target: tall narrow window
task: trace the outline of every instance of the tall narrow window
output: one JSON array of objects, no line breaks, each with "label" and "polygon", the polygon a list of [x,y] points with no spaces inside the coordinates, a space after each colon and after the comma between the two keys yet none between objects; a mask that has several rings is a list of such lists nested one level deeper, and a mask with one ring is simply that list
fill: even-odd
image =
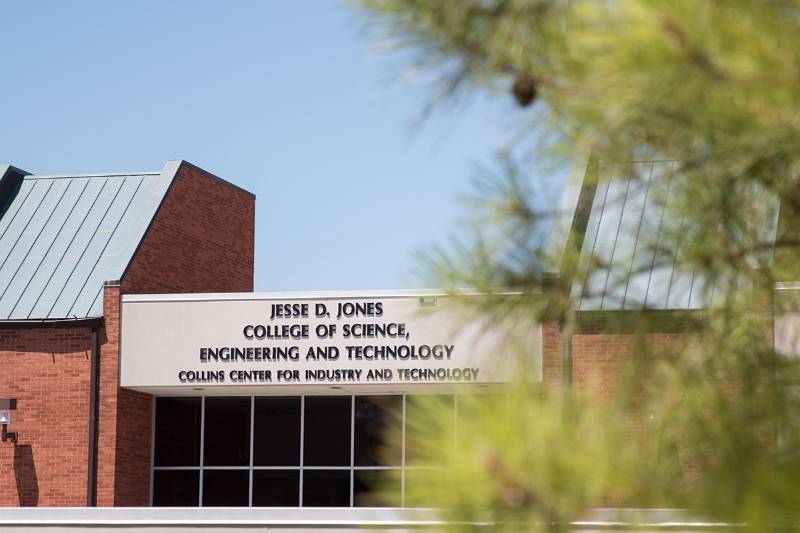
[{"label": "tall narrow window", "polygon": [[352,399],[348,396],[305,397],[304,432],[304,466],[341,466],[349,468],[351,463],[350,452]]},{"label": "tall narrow window", "polygon": [[199,466],[200,450],[201,398],[197,397],[186,398],[168,397],[161,397],[156,399],[156,407],[154,447],[154,466]]},{"label": "tall narrow window", "polygon": [[301,397],[260,397],[255,399],[254,426],[254,466],[292,466],[299,467],[300,463],[301,407]]},{"label": "tall narrow window", "polygon": [[401,466],[402,422],[402,396],[357,396],[355,400],[354,459],[355,466],[363,467],[378,466]]},{"label": "tall narrow window", "polygon": [[204,466],[249,466],[250,442],[250,421],[251,417],[250,408],[251,397],[208,397],[205,401],[204,446]]},{"label": "tall narrow window", "polygon": [[405,444],[406,454],[406,466],[431,466],[430,460],[438,462],[437,457],[445,457],[446,451],[440,448],[441,436],[447,435],[453,438],[453,445],[455,445],[455,410],[454,395],[421,395],[419,396],[408,396],[406,400],[406,440]]}]

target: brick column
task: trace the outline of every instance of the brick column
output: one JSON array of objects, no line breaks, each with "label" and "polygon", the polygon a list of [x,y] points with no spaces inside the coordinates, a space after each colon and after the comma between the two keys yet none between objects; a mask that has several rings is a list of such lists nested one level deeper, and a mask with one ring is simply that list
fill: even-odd
[{"label": "brick column", "polygon": [[152,408],[152,397],[146,394],[119,388],[119,379],[120,286],[105,286],[104,291],[104,306],[105,328],[101,331],[100,370],[99,374],[100,386],[98,413],[97,506],[145,506],[149,504],[150,449],[151,445],[150,424]]}]

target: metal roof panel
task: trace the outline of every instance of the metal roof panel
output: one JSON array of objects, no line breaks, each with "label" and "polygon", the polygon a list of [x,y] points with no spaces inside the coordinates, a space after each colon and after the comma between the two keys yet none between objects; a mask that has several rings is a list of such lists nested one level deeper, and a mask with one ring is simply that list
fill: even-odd
[{"label": "metal roof panel", "polygon": [[[580,311],[638,309],[673,310],[702,308],[722,303],[728,282],[717,282],[714,287],[707,287],[703,276],[690,270],[676,270],[675,263],[681,264],[682,238],[692,238],[685,221],[678,215],[675,184],[686,177],[676,174],[677,164],[671,160],[621,163],[599,163],[599,178],[583,241],[579,263],[582,272],[594,264],[586,279],[573,283],[572,293]],[[777,225],[777,203],[768,194],[755,191],[753,195],[754,223],[762,241],[774,239]],[[771,261],[768,254],[753,254],[753,265]]]},{"label": "metal roof panel", "polygon": [[[48,219],[37,235],[27,255],[14,272],[0,272],[0,279],[10,279],[10,281],[0,288],[0,308],[10,309],[9,314],[12,314],[21,297],[30,285],[54,245],[60,231],[78,200],[85,184],[70,182],[60,183],[59,189],[63,189],[57,203],[49,210]],[[50,194],[59,193],[51,189]]]},{"label": "metal roof panel", "polygon": [[628,292],[632,267],[635,257],[642,224],[643,212],[649,189],[651,173],[651,165],[632,164],[626,169],[627,179],[629,183],[616,240],[607,286],[603,299],[603,309],[619,309],[623,307]]},{"label": "metal roof panel", "polygon": [[119,279],[130,261],[167,191],[177,167],[169,164],[162,173],[109,174],[44,177],[24,176],[5,202],[6,209],[0,213],[0,319],[22,320],[29,319],[82,318],[102,315],[102,285],[104,281]]},{"label": "metal roof panel", "polygon": [[648,174],[648,184],[640,224],[637,230],[637,238],[628,278],[623,309],[642,309],[644,306],[656,252],[657,236],[663,214],[663,201],[665,193],[665,187],[654,175],[653,169],[655,164],[651,162]]},{"label": "metal roof panel", "polygon": [[591,256],[596,266],[587,276],[585,292],[588,296],[581,301],[581,310],[601,310],[603,302],[603,297],[606,292],[609,275],[623,210],[629,184],[627,179],[621,179],[619,173],[621,169],[617,166],[610,170],[613,174],[608,183],[608,188]]},{"label": "metal roof panel", "polygon": [[96,287],[101,287],[104,280],[100,278],[97,266],[117,232],[121,219],[128,208],[136,191],[141,184],[141,180],[123,178],[119,191],[112,202],[106,214],[101,221],[80,262],[82,273],[78,291],[72,299],[72,304],[67,312],[67,316],[90,316],[92,310],[91,306],[96,292]]},{"label": "metal roof panel", "polygon": [[27,309],[27,318],[44,317],[49,317],[54,302],[63,291],[64,286],[78,261],[80,253],[91,234],[93,228],[102,212],[99,207],[103,204],[103,193],[109,194],[108,183],[106,179],[91,179],[87,186],[87,192],[81,199],[64,229],[59,235],[56,252],[47,263],[48,268],[43,271],[43,275],[36,288],[31,287],[31,294],[22,296],[32,301],[29,306],[14,310],[14,313],[24,313]]}]

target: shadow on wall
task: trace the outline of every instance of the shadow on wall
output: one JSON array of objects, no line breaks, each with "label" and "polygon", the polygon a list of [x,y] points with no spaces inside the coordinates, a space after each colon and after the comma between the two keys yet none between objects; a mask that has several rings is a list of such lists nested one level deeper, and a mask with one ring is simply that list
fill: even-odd
[{"label": "shadow on wall", "polygon": [[38,506],[39,492],[38,481],[32,451],[31,445],[15,445],[13,464],[16,483],[20,507]]}]

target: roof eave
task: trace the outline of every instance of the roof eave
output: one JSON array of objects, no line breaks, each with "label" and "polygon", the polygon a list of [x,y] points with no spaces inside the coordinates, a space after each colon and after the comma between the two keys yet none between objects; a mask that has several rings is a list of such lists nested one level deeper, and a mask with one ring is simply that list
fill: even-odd
[{"label": "roof eave", "polygon": [[97,317],[65,318],[24,319],[14,319],[0,320],[0,329],[21,329],[44,328],[77,327],[98,327],[104,324],[104,316],[95,316]]}]

